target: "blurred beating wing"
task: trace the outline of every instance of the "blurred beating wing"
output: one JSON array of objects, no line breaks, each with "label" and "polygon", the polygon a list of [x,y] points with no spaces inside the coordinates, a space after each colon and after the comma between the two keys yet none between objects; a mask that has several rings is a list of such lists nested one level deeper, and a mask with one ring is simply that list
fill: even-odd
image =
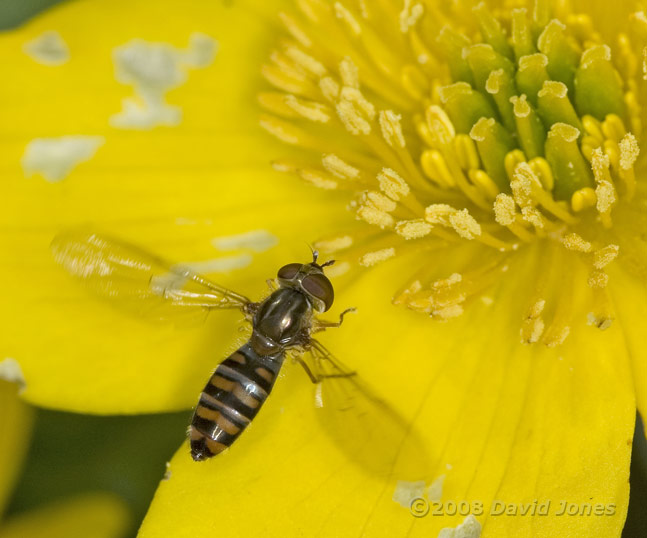
[{"label": "blurred beating wing", "polygon": [[214,309],[243,309],[251,300],[216,284],[180,265],[173,265],[130,244],[95,233],[81,230],[74,230],[59,235],[52,241],[51,248],[54,258],[67,272],[84,281],[91,289],[124,307],[139,314],[149,315],[157,319],[173,319],[183,315],[198,314],[204,317],[205,312]]},{"label": "blurred beating wing", "polygon": [[[325,430],[334,440],[337,447],[345,453],[347,457],[371,474],[403,480],[419,480],[427,477],[429,465],[427,452],[411,421],[404,418],[387,402],[381,398],[361,377],[345,366],[337,359],[318,341],[312,340],[312,346],[304,357],[304,361],[319,380],[315,387],[315,404],[319,411],[320,420]],[[397,394],[391,394],[391,398],[397,398]]]}]

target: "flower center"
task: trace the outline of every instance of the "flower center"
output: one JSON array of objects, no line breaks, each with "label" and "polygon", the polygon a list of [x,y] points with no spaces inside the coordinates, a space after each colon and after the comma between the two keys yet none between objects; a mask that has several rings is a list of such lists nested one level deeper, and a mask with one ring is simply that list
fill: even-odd
[{"label": "flower center", "polygon": [[[539,0],[532,11],[521,8],[493,14],[483,3],[471,8],[460,2],[389,2],[297,0],[298,12],[279,14],[287,33],[261,72],[276,91],[259,93],[259,101],[266,111],[260,125],[283,141],[302,149],[302,160],[284,159],[274,161],[275,169],[292,173],[322,189],[343,189],[351,192],[350,209],[364,225],[317,241],[317,248],[338,258],[338,273],[359,266],[368,267],[402,254],[421,253],[419,270],[395,293],[394,302],[443,321],[459,315],[474,300],[492,303],[486,291],[507,272],[511,259],[524,249],[536,257],[524,279],[530,282],[527,307],[520,321],[522,342],[559,345],[570,332],[573,288],[583,282],[592,299],[588,322],[604,330],[614,319],[606,289],[608,278],[604,268],[619,255],[613,212],[630,210],[645,194],[634,173],[641,127],[641,111],[637,96],[643,82],[635,41],[622,32],[613,50],[594,32],[589,16],[551,12],[547,2]],[[430,264],[422,256],[439,249],[449,249],[443,264]],[[647,17],[636,14],[634,19],[647,37]]]}]

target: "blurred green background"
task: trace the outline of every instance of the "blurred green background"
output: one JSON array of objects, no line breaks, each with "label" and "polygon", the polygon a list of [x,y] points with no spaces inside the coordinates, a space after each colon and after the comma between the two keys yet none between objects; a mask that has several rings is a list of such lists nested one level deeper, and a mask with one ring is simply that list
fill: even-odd
[{"label": "blurred green background", "polygon": [[[130,417],[100,417],[39,410],[31,446],[23,473],[8,509],[7,516],[19,513],[54,500],[89,491],[111,491],[122,497],[131,508],[135,520],[128,536],[134,536],[165,470],[165,464],[183,441],[191,412]],[[638,422],[631,468],[631,499],[623,538],[644,538],[647,534],[647,444],[642,433],[642,424]],[[0,0],[0,30],[15,27],[39,12],[61,2],[63,0]]]}]

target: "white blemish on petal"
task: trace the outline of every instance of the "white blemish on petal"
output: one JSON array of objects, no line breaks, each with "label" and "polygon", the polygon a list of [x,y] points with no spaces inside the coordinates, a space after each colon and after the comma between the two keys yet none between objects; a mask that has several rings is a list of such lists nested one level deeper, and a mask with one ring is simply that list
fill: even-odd
[{"label": "white blemish on petal", "polygon": [[202,33],[197,32],[190,35],[190,44],[188,50],[184,52],[183,61],[186,65],[196,68],[201,68],[206,67],[212,63],[218,50],[218,44],[214,39],[207,35]]},{"label": "white blemish on petal", "polygon": [[427,498],[433,502],[441,500],[444,481],[447,475],[443,474],[435,479],[429,487],[427,491]]},{"label": "white blemish on petal", "polygon": [[405,508],[410,509],[412,501],[423,496],[425,488],[425,482],[421,481],[411,482],[398,480],[392,498],[393,501]]},{"label": "white blemish on petal", "polygon": [[17,384],[19,388],[19,393],[22,393],[26,387],[26,382],[18,361],[12,358],[6,358],[0,362],[0,379]]},{"label": "white blemish on petal", "polygon": [[267,250],[278,244],[279,240],[276,236],[265,230],[253,230],[248,232],[229,236],[225,236],[214,238],[211,242],[213,246],[222,251],[226,251],[244,248],[249,249],[255,252],[262,252]]},{"label": "white blemish on petal", "polygon": [[481,534],[481,526],[477,519],[472,515],[468,515],[464,520],[463,523],[454,528],[445,528],[440,531],[437,538],[479,538]]},{"label": "white blemish on petal", "polygon": [[181,264],[183,267],[187,267],[193,271],[201,274],[218,273],[225,272],[249,266],[252,261],[252,256],[248,254],[240,254],[240,255],[217,258],[196,262],[185,263]]},{"label": "white blemish on petal", "polygon": [[58,32],[54,31],[47,31],[38,37],[26,43],[23,47],[23,51],[37,63],[50,66],[55,66],[63,64],[69,60],[69,50],[67,45]]},{"label": "white blemish on petal", "polygon": [[137,38],[115,49],[113,53],[117,80],[122,83],[133,86],[136,95],[122,100],[123,111],[110,117],[110,124],[114,127],[126,129],[149,129],[159,125],[174,126],[180,124],[182,113],[179,107],[168,105],[165,101],[166,92],[184,83],[187,77],[187,68],[199,68],[207,66],[215,56],[217,45],[213,39],[203,34],[192,34],[188,50],[182,50],[165,43],[151,43]]},{"label": "white blemish on petal", "polygon": [[21,162],[26,177],[30,177],[39,172],[47,181],[56,182],[65,178],[77,164],[92,159],[98,148],[106,141],[102,136],[70,135],[56,138],[37,138],[29,142],[26,147]]}]

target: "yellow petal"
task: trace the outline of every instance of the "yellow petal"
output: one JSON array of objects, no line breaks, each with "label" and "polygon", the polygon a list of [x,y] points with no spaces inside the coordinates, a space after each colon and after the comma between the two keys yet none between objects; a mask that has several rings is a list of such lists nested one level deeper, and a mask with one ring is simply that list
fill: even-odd
[{"label": "yellow petal", "polygon": [[647,349],[645,345],[644,335],[647,328],[647,289],[644,282],[637,277],[618,269],[610,280],[611,290],[615,305],[615,313],[617,317],[617,323],[624,334],[627,343],[628,355],[633,374],[633,380],[638,410],[643,417],[647,416]]},{"label": "yellow petal", "polygon": [[130,522],[130,515],[124,501],[112,494],[102,493],[94,493],[48,505],[14,517],[5,522],[0,529],[0,538],[41,538],[46,535],[50,538],[67,538],[74,537],[101,538],[117,538],[123,536],[126,529]]},{"label": "yellow petal", "polygon": [[[214,280],[254,297],[267,289],[265,283],[283,263],[310,257],[306,241],[344,209],[338,202],[336,213],[325,206],[336,197],[317,194],[317,208],[305,203],[313,196],[313,189],[272,172],[268,162],[285,151],[259,130],[253,91],[271,30],[264,17],[266,7],[244,5],[229,9],[224,2],[166,2],[76,2],[63,5],[15,32],[0,36],[0,58],[6,79],[0,90],[3,208],[0,214],[0,277],[6,284],[0,322],[6,336],[0,344],[0,356],[14,356],[23,370],[27,384],[24,399],[42,406],[98,413],[131,413],[189,408],[215,362],[236,343],[239,314],[220,312],[199,328],[180,329],[133,318],[91,295],[54,263],[48,246],[56,234],[69,227],[90,225],[166,257],[173,262],[197,262],[225,258],[246,267],[212,275]],[[134,87],[116,81],[112,56],[117,48],[138,39],[172,45],[180,55],[197,31],[219,43],[214,61],[205,67],[187,68],[186,81],[165,96],[169,104],[182,109],[182,120],[178,126],[136,130],[110,127],[111,118],[122,109],[122,99],[134,96]],[[20,163],[28,143],[36,138],[70,135],[104,137],[94,156],[74,167],[63,180],[47,181],[40,173],[26,178]],[[41,65],[21,49],[48,30],[56,30],[69,49],[69,61],[57,66]],[[238,248],[214,247],[215,239],[261,230],[278,239],[278,245],[263,252],[242,245]]]},{"label": "yellow petal", "polygon": [[[628,503],[628,475],[635,408],[621,330],[612,328],[601,336],[596,330],[576,331],[565,345],[553,350],[519,344],[518,329],[523,310],[515,299],[523,283],[510,280],[492,291],[492,304],[474,304],[463,316],[442,325],[414,313],[393,308],[383,283],[396,281],[408,272],[410,261],[403,259],[377,268],[339,293],[339,302],[359,309],[340,329],[326,333],[321,340],[364,379],[411,427],[388,477],[355,462],[348,449],[362,444],[350,428],[332,437],[313,401],[314,389],[297,366],[288,369],[252,426],[228,452],[205,463],[194,463],[183,445],[171,461],[170,479],[162,481],[140,532],[140,538],[162,538],[172,528],[176,537],[190,537],[212,532],[234,537],[261,534],[265,536],[437,536],[442,528],[455,528],[472,514],[482,527],[482,536],[619,536]],[[424,481],[421,494],[439,515],[416,517],[392,498],[407,499],[407,490],[417,481]],[[534,501],[550,503],[548,516],[494,515],[501,502],[519,507]],[[588,511],[587,503],[605,515],[559,516],[562,500]],[[407,460],[414,436],[422,440],[430,466]],[[510,268],[510,274],[521,273],[533,257],[521,256]],[[376,441],[369,449],[387,453],[389,448]],[[428,494],[445,504],[430,504]],[[576,296],[578,312],[582,297]]]},{"label": "yellow petal", "polygon": [[[33,419],[32,409],[24,403],[18,396],[19,385],[0,379],[0,431],[0,515],[2,514],[20,471],[28,447]],[[0,368],[6,368],[11,358],[0,362]]]}]

